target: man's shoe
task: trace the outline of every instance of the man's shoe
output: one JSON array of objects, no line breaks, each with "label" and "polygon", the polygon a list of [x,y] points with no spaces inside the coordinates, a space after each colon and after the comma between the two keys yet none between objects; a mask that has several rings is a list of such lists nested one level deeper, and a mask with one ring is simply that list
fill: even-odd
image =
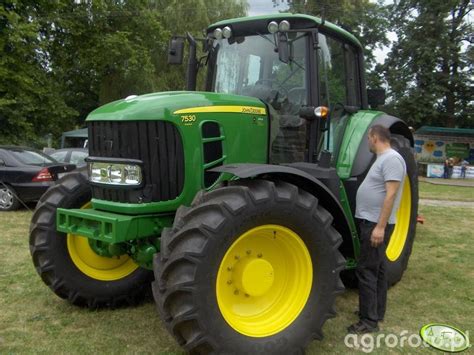
[{"label": "man's shoe", "polygon": [[348,333],[355,334],[364,334],[369,333],[378,332],[379,330],[378,326],[374,327],[369,326],[365,323],[361,321],[358,322],[352,325],[347,328]]}]

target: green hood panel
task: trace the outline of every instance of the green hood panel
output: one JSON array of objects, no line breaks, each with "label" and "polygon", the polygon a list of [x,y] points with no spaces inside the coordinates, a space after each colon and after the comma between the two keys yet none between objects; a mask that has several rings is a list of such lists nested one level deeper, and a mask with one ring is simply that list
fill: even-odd
[{"label": "green hood panel", "polygon": [[[184,187],[180,195],[172,200],[143,203],[125,203],[93,198],[93,208],[109,212],[131,214],[150,214],[174,212],[181,205],[189,205],[199,190],[206,189],[229,177],[224,174],[215,174],[209,170],[220,165],[239,163],[266,163],[268,158],[268,143],[269,121],[265,104],[257,98],[219,93],[178,91],[148,94],[109,103],[90,113],[87,119],[88,123],[99,122],[115,122],[122,123],[144,121],[167,121],[172,123],[178,131],[181,138],[184,155]],[[133,125],[116,125],[117,137],[112,138],[120,145],[121,141],[120,137],[129,133],[123,130]],[[204,126],[210,123],[219,127],[218,136],[215,132],[208,136],[204,135]],[[99,140],[105,139],[105,130],[95,133]],[[138,128],[134,136],[139,139]],[[166,138],[162,143],[167,144]]]},{"label": "green hood panel", "polygon": [[242,113],[248,113],[255,114],[255,112],[244,112],[245,108],[258,108],[265,111],[265,104],[257,98],[219,93],[184,91],[176,91],[170,92],[155,93],[137,96],[112,102],[98,108],[88,115],[87,121],[128,121],[147,120],[170,119],[174,112],[180,110],[198,107],[219,106],[244,106]]}]

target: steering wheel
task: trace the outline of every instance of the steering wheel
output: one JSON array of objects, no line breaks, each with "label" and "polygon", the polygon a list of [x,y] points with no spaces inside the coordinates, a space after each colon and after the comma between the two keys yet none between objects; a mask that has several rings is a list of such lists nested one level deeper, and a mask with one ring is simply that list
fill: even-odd
[{"label": "steering wheel", "polygon": [[[275,93],[271,99],[271,101],[276,102],[280,102],[280,103],[285,100],[284,99],[288,97],[288,89],[287,89],[280,84],[277,83],[277,88],[272,90],[272,92],[274,91]],[[271,88],[272,88],[275,83],[275,79],[260,79],[255,82],[255,85],[259,85],[264,86]]]}]

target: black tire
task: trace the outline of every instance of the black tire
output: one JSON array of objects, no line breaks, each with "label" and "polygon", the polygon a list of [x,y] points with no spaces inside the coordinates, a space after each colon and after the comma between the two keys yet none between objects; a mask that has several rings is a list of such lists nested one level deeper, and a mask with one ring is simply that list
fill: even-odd
[{"label": "black tire", "polygon": [[[230,186],[197,195],[191,208],[183,207],[178,210],[173,227],[162,232],[161,252],[155,256],[154,265],[155,281],[152,288],[158,311],[169,331],[184,349],[193,353],[232,353],[239,354],[262,353],[290,353],[301,352],[312,339],[322,339],[322,326],[329,317],[335,316],[334,306],[336,295],[345,289],[338,275],[345,265],[345,260],[338,250],[342,238],[332,225],[333,218],[318,202],[314,196],[288,183],[262,180],[232,182]],[[301,312],[292,323],[282,330],[270,336],[254,337],[243,335],[228,324],[220,311],[216,294],[216,283],[219,266],[226,252],[238,236],[251,229],[266,224],[278,224],[290,229],[299,235],[308,249],[312,259],[314,276],[309,297]]]},{"label": "black tire", "polygon": [[0,211],[13,211],[18,209],[20,205],[20,202],[14,189],[10,186],[4,183],[0,183]]},{"label": "black tire", "polygon": [[392,261],[387,258],[387,280],[390,287],[400,281],[407,267],[409,259],[411,254],[416,232],[418,209],[418,171],[417,166],[409,140],[403,136],[393,134],[391,142],[393,149],[397,150],[404,159],[407,169],[407,178],[409,179],[411,195],[411,206],[408,229],[406,240],[400,255],[396,260]]},{"label": "black tire", "polygon": [[153,272],[139,267],[127,276],[113,281],[105,281],[92,278],[80,271],[71,258],[68,248],[66,234],[56,231],[56,208],[80,208],[91,200],[91,190],[84,175],[80,173],[71,173],[62,178],[57,184],[49,189],[41,198],[33,215],[30,230],[30,251],[36,270],[46,285],[57,295],[75,305],[88,307],[92,309],[106,307],[115,308],[139,303],[150,289],[150,284],[153,278]]}]

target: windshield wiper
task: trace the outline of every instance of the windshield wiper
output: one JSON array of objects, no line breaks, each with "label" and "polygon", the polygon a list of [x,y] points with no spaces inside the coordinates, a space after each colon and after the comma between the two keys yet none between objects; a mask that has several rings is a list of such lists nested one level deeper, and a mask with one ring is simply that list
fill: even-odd
[{"label": "windshield wiper", "polygon": [[276,44],[270,39],[268,37],[257,32],[258,35],[268,41],[274,46],[276,47]]},{"label": "windshield wiper", "polygon": [[298,71],[300,69],[304,71],[305,69],[304,67],[292,59],[290,57],[290,62],[293,63],[295,63],[298,67],[299,68],[291,72],[290,73],[281,83],[280,86],[284,85],[287,81],[295,75]]},{"label": "windshield wiper", "polygon": [[305,69],[303,66],[296,61],[291,58],[293,57],[290,57],[290,62],[295,64],[301,69],[304,71]]}]

